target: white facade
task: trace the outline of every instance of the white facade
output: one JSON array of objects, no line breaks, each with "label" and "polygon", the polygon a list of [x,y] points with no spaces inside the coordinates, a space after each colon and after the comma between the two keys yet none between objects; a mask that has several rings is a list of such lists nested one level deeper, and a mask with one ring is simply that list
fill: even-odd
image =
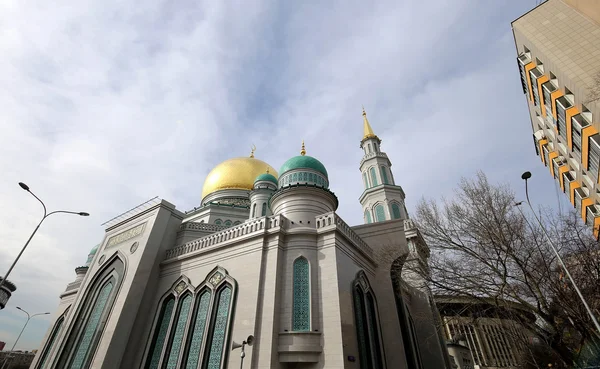
[{"label": "white facade", "polygon": [[250,185],[234,178],[240,169],[249,170],[265,163],[252,157],[229,161],[226,168],[215,168],[225,180],[209,184],[218,190],[207,190],[198,208],[184,214],[165,200],[155,200],[126,213],[110,222],[100,245],[92,251],[87,265],[77,269],[77,278],[62,295],[53,326],[49,330],[30,368],[81,369],[236,368],[240,366],[240,349],[232,350],[232,343],[254,336],[254,344],[245,348],[244,368],[388,368],[446,368],[449,362],[435,322],[437,315],[427,288],[419,284],[419,278],[401,270],[407,262],[426,267],[428,250],[406,211],[403,190],[394,183],[389,160],[378,146],[380,140],[367,137],[361,145],[377,143],[375,155],[367,151],[360,167],[361,173],[369,173],[374,166],[383,185],[367,188],[360,200],[366,210],[385,203],[384,217],[355,227],[348,226],[335,212],[339,201],[330,189],[326,170],[318,160],[302,154],[289,160],[279,174],[261,175]]}]

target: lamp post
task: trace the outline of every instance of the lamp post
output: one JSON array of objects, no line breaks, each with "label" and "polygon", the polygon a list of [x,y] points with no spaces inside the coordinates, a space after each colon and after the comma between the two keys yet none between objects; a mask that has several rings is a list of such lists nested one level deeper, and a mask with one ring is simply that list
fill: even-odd
[{"label": "lamp post", "polygon": [[[527,180],[532,177],[531,172],[527,171],[522,174],[521,178],[525,181],[525,188],[527,203],[530,209],[536,220],[542,229],[546,239],[547,240],[565,273],[569,279],[575,290],[578,296],[583,304],[593,323],[594,324],[598,334],[600,335],[600,325],[598,321],[591,310],[586,301],[572,277],[567,267],[563,261],[540,219],[537,216],[531,204],[528,193],[528,184]],[[515,204],[520,205],[521,203]]]},{"label": "lamp post", "polygon": [[249,335],[246,340],[244,340],[241,344],[234,342],[232,344],[232,350],[234,350],[241,347],[241,355],[240,353],[241,360],[240,365],[240,369],[243,369],[243,363],[245,356],[245,345],[252,346],[254,341],[254,337],[253,335]]},{"label": "lamp post", "polygon": [[9,355],[13,352],[21,336],[28,324],[31,319],[36,316],[42,315],[46,315],[50,314],[49,312],[39,313],[38,313],[31,315],[26,311],[19,307],[15,307],[19,310],[27,314],[27,319],[20,333],[16,339],[10,351],[10,354],[8,352],[6,357],[1,368],[0,369],[4,369],[9,361],[10,356]]},{"label": "lamp post", "polygon": [[84,212],[62,211],[64,210],[53,211],[48,213],[45,205],[41,199],[36,196],[32,191],[31,193],[29,186],[22,182],[19,182],[19,186],[24,190],[28,192],[40,202],[43,206],[44,214],[42,218],[25,244],[10,267],[8,271],[0,280],[0,290],[4,284],[4,282],[8,277],[35,234],[40,227],[43,221],[48,217],[54,214],[61,213],[72,214],[82,216],[89,216],[89,213]]}]

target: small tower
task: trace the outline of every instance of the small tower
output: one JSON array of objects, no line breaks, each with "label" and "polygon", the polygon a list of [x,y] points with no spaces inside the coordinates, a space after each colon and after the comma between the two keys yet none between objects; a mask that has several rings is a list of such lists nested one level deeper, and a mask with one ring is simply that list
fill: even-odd
[{"label": "small tower", "polygon": [[364,152],[364,155],[360,163],[360,169],[362,176],[364,191],[359,199],[363,209],[364,222],[369,223],[389,220],[394,219],[407,219],[408,217],[404,201],[405,195],[401,187],[396,184],[391,169],[392,164],[385,153],[381,151],[380,145],[381,141],[374,132],[367,118],[366,112],[363,107],[363,127],[364,133],[360,145]]},{"label": "small tower", "polygon": [[270,216],[272,213],[268,203],[271,196],[277,189],[277,178],[269,173],[269,169],[267,168],[266,172],[258,176],[255,181],[253,190],[250,193],[250,210],[249,219],[252,219],[264,216]]},{"label": "small tower", "polygon": [[328,173],[324,165],[316,158],[306,155],[306,149],[303,141],[299,156],[292,157],[281,166],[278,182],[278,189],[271,198],[270,204],[274,214],[282,214],[297,225],[315,227],[315,217],[336,210],[338,205],[338,199],[329,189]]}]

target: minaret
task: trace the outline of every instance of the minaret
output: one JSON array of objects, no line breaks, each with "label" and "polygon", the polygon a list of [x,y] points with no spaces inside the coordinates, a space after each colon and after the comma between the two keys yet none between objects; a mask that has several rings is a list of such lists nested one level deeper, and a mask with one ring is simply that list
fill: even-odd
[{"label": "minaret", "polygon": [[407,219],[408,217],[404,201],[405,195],[401,187],[396,184],[391,169],[392,164],[385,153],[381,151],[380,146],[381,141],[373,131],[363,107],[363,125],[364,133],[360,145],[364,152],[360,165],[360,169],[362,176],[364,191],[359,199],[363,209],[364,222],[369,223],[397,219]]}]

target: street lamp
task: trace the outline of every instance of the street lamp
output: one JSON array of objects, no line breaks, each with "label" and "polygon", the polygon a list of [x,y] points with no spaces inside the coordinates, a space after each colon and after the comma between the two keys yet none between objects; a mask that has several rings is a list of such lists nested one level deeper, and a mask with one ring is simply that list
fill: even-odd
[{"label": "street lamp", "polygon": [[43,221],[48,217],[54,214],[61,213],[72,214],[82,216],[89,216],[89,213],[84,212],[62,211],[64,210],[54,211],[48,213],[45,205],[41,199],[36,196],[32,191],[31,193],[29,186],[22,182],[19,182],[19,186],[24,190],[28,192],[40,202],[43,206],[44,214],[42,218],[25,244],[15,260],[10,267],[8,271],[0,280],[0,289],[1,289],[9,275],[25,250],[33,237],[37,231],[40,227]]},{"label": "street lamp", "polygon": [[[19,307],[15,307],[19,310],[20,310],[26,314],[27,314],[27,319],[20,333],[14,343],[9,353],[13,353],[16,346],[23,332],[27,326],[29,322],[33,317],[41,315],[46,315],[50,314],[49,312],[39,313],[38,313],[31,315],[26,311]],[[10,354],[7,353],[7,355],[5,359],[1,368],[0,369],[4,369],[6,366],[9,360],[9,358],[11,358]]]},{"label": "street lamp", "polygon": [[241,358],[240,369],[243,369],[243,363],[245,356],[245,345],[252,346],[254,341],[254,337],[253,335],[249,335],[246,340],[244,340],[241,344],[237,343],[234,341],[232,344],[232,351],[236,349],[241,347],[241,352],[240,356]]},{"label": "street lamp", "polygon": [[[537,216],[531,204],[528,193],[528,184],[527,180],[532,177],[531,172],[527,171],[522,174],[521,178],[525,181],[525,190],[527,202],[532,213],[543,231],[546,238],[565,273],[569,279],[575,290],[578,296],[582,302],[587,312],[591,318],[594,324],[598,334],[600,334],[600,325],[597,320],[587,303],[575,282],[572,277],[569,271],[558,252],[557,249],[548,234],[544,226],[541,221]],[[517,206],[522,204],[522,202],[516,204]]]}]

